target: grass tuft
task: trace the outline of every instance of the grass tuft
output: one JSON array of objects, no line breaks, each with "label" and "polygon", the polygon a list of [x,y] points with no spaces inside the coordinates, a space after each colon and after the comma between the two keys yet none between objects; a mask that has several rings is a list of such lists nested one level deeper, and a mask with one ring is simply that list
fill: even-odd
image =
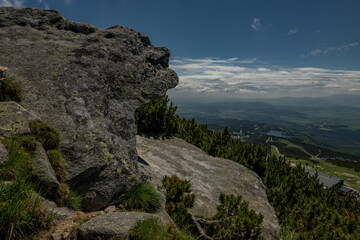
[{"label": "grass tuft", "polygon": [[5,165],[0,168],[0,179],[5,180],[13,180],[19,175],[28,175],[31,171],[31,167],[30,165],[32,156],[31,155],[16,139],[3,139],[2,142],[6,148],[8,152],[9,156],[9,160],[5,163]]},{"label": "grass tuft", "polygon": [[34,151],[38,142],[34,136],[30,135],[24,135],[17,137],[15,140],[23,147],[27,150],[30,151]]},{"label": "grass tuft", "polygon": [[57,178],[60,182],[65,182],[66,180],[67,171],[66,170],[65,161],[61,153],[57,150],[48,150],[47,153],[48,158],[56,174]]},{"label": "grass tuft", "polygon": [[156,192],[149,182],[143,181],[136,185],[127,195],[127,197],[124,203],[125,207],[130,210],[142,210],[146,212],[154,212],[160,207],[161,203],[161,195],[157,192]]},{"label": "grass tuft", "polygon": [[77,211],[81,209],[82,205],[82,197],[77,193],[73,191],[70,191],[69,197],[68,206],[69,207]]},{"label": "grass tuft", "polygon": [[1,239],[24,239],[34,234],[41,229],[48,228],[52,217],[45,215],[41,208],[41,199],[34,193],[35,185],[33,185],[28,177],[17,177],[12,183],[7,185],[2,181],[0,181],[0,233]]},{"label": "grass tuft", "polygon": [[48,124],[42,122],[38,120],[36,120],[29,124],[29,126],[32,134],[35,136],[38,141],[42,143],[42,144],[46,150],[55,149],[59,146],[60,142],[60,135],[57,130]]},{"label": "grass tuft", "polygon": [[22,98],[23,92],[20,84],[9,78],[1,78],[0,81],[0,101],[11,101],[20,102]]}]

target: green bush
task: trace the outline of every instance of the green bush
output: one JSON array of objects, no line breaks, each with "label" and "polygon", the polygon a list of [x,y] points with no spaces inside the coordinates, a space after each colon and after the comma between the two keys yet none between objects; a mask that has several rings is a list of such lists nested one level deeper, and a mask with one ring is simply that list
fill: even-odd
[{"label": "green bush", "polygon": [[30,129],[32,134],[35,136],[38,141],[42,143],[42,144],[46,150],[55,149],[59,146],[60,142],[60,135],[57,130],[48,124],[42,122],[38,120],[35,120],[29,124]]},{"label": "green bush", "polygon": [[33,185],[28,177],[18,177],[11,184],[5,185],[3,181],[0,181],[0,233],[1,239],[24,239],[31,236],[41,229],[48,228],[51,221],[51,216],[46,216],[41,208],[41,200],[34,192],[35,185]]},{"label": "green bush", "polygon": [[166,196],[166,210],[178,227],[182,229],[187,232],[194,233],[198,232],[192,222],[191,217],[187,209],[192,208],[195,201],[195,195],[191,194],[191,185],[189,181],[179,179],[176,175],[169,177],[170,176],[165,176],[162,181],[167,193]]},{"label": "green bush", "polygon": [[145,181],[143,181],[133,187],[129,193],[128,193],[124,203],[125,207],[129,210],[142,210],[146,212],[154,212],[160,207],[161,203],[161,195],[157,192],[154,189],[151,185],[151,184]]},{"label": "green bush", "polygon": [[256,214],[254,210],[249,210],[248,206],[248,202],[242,201],[242,197],[240,196],[220,194],[219,200],[221,204],[217,208],[217,214],[210,220],[214,221],[219,220],[211,224],[204,225],[204,228],[207,234],[215,239],[234,240],[251,240],[262,239],[260,225],[263,220],[263,215],[259,214]]},{"label": "green bush", "polygon": [[168,135],[173,135],[177,132],[178,122],[179,117],[175,114],[177,107],[174,107],[172,102],[168,105],[169,100],[167,95],[166,97],[155,100],[152,101],[142,107],[137,109],[135,114],[136,124],[138,129],[138,133],[143,133],[147,134],[151,133]]},{"label": "green bush", "polygon": [[13,81],[12,79],[8,78],[1,78],[0,81],[0,101],[11,101],[20,102],[22,98],[23,92],[20,84]]},{"label": "green bush", "polygon": [[63,158],[61,153],[57,150],[48,150],[47,153],[48,158],[56,174],[58,180],[63,183],[64,182],[66,181],[66,177],[67,173],[66,169],[65,162],[64,158]]}]

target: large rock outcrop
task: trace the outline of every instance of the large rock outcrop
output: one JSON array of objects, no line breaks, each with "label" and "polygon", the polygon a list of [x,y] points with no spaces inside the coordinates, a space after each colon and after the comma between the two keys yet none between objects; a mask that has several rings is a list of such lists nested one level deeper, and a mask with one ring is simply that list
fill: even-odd
[{"label": "large rock outcrop", "polygon": [[133,184],[138,172],[136,162],[137,158],[135,139],[136,127],[134,123],[134,113],[136,108],[150,100],[165,95],[168,88],[175,87],[178,82],[177,74],[168,68],[169,50],[164,47],[154,47],[147,36],[125,27],[117,26],[102,30],[90,25],[68,21],[55,10],[23,9],[4,7],[0,9],[0,65],[8,68],[7,75],[13,78],[22,85],[24,92],[22,106],[59,130],[61,137],[60,148],[67,161],[68,179],[69,184],[84,195],[84,207],[88,210],[98,210],[118,201],[121,197]]},{"label": "large rock outcrop", "polygon": [[203,152],[202,150],[178,138],[160,139],[149,138],[137,136],[137,148],[139,156],[139,164],[142,171],[149,177],[152,182],[161,186],[161,180],[164,175],[176,175],[183,179],[190,180],[191,184],[191,189],[195,196],[195,200],[194,207],[189,211],[194,215],[198,215],[208,217],[212,217],[216,212],[216,207],[219,203],[219,197],[220,193],[241,195],[243,199],[249,202],[249,207],[265,217],[261,226],[262,233],[266,239],[278,239],[277,233],[279,226],[273,207],[269,204],[266,193],[266,189],[260,178],[256,173],[240,164],[226,159],[212,157]]}]

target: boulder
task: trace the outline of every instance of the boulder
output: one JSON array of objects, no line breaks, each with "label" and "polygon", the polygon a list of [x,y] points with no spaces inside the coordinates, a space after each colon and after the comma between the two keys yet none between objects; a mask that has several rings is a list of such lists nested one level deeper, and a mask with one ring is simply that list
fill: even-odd
[{"label": "boulder", "polygon": [[134,113],[137,108],[152,99],[164,96],[168,89],[177,86],[178,78],[175,72],[168,68],[169,52],[167,48],[153,46],[148,37],[129,28],[117,26],[106,29],[99,29],[91,25],[69,21],[55,10],[43,10],[31,8],[18,9],[4,6],[0,11],[0,65],[8,68],[7,75],[22,85],[24,93],[22,105],[33,112],[45,122],[49,123],[61,133],[60,149],[66,159],[69,185],[84,196],[83,204],[86,210],[98,210],[119,202],[122,196],[135,184],[138,174],[135,136],[136,132]]},{"label": "boulder", "polygon": [[37,116],[25,109],[17,103],[12,101],[7,102],[0,102],[0,135],[6,137],[10,137],[15,135],[30,134],[29,123],[37,119]]},{"label": "boulder", "polygon": [[0,142],[0,166],[6,165],[4,164],[9,160],[9,156],[7,151],[4,145]]},{"label": "boulder", "polygon": [[60,221],[70,217],[73,217],[77,215],[77,211],[74,210],[66,207],[58,207],[56,203],[53,201],[48,199],[42,198],[43,202],[42,202],[45,209],[47,215],[52,214],[54,215],[54,220],[56,221]]},{"label": "boulder", "polygon": [[190,211],[193,215],[198,216],[212,217],[217,212],[216,207],[219,203],[219,197],[220,193],[242,195],[243,199],[249,202],[249,208],[263,215],[264,219],[261,228],[263,236],[267,239],[278,239],[278,232],[279,224],[273,208],[268,201],[266,193],[266,189],[260,178],[256,173],[240,164],[230,160],[209,156],[200,149],[188,143],[181,139],[175,138],[156,139],[137,136],[137,150],[140,158],[139,162],[139,166],[144,175],[148,177],[155,184],[161,185],[161,179],[166,175],[170,176],[175,175],[182,179],[190,180],[192,192],[195,196],[195,201],[194,206]]},{"label": "boulder", "polygon": [[33,155],[32,163],[33,175],[40,180],[40,182],[46,186],[55,188],[59,186],[59,183],[56,177],[55,171],[54,170],[51,165],[47,156],[45,150],[42,145],[38,143],[34,152],[34,157]]},{"label": "boulder", "polygon": [[129,234],[136,225],[138,221],[145,220],[151,218],[158,218],[155,214],[144,213],[140,212],[112,212],[110,213],[106,213],[91,219],[80,226],[79,230],[79,234],[81,239],[92,240],[96,240],[100,237],[106,239],[115,236],[119,236],[123,239],[127,239]]}]

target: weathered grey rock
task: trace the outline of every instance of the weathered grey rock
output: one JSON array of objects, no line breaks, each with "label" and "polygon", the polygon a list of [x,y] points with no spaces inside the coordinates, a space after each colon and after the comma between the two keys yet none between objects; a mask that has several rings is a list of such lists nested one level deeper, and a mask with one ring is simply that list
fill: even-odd
[{"label": "weathered grey rock", "polygon": [[177,138],[155,140],[156,139],[137,136],[137,148],[140,159],[139,163],[142,173],[150,178],[152,182],[161,185],[161,180],[164,175],[176,175],[183,179],[190,180],[192,190],[195,195],[195,200],[194,207],[189,211],[194,215],[198,215],[208,217],[215,215],[216,211],[216,207],[219,203],[219,193],[242,195],[243,199],[249,202],[249,207],[264,216],[264,220],[261,226],[262,233],[266,239],[278,239],[277,231],[279,226],[278,221],[274,210],[268,201],[265,187],[257,174],[249,169],[235,162],[225,159],[212,157],[206,154],[200,149]]},{"label": "weathered grey rock", "polygon": [[2,166],[9,160],[9,156],[7,151],[4,145],[0,142],[0,166]]},{"label": "weathered grey rock", "polygon": [[37,119],[37,116],[31,113],[15,102],[9,101],[11,102],[0,102],[0,135],[6,137],[10,137],[16,135],[20,135],[30,133],[29,123]]},{"label": "weathered grey rock", "polygon": [[158,218],[155,214],[144,213],[140,212],[113,212],[100,215],[86,222],[80,226],[79,230],[79,234],[82,239],[91,240],[97,240],[99,236],[106,239],[111,237],[115,235],[126,239],[131,231],[136,226],[137,222],[151,218]]},{"label": "weathered grey rock", "polygon": [[49,123],[59,130],[61,135],[60,148],[67,161],[68,179],[70,186],[84,195],[84,207],[88,210],[97,210],[116,203],[133,184],[138,172],[135,164],[137,157],[135,142],[136,127],[134,123],[134,113],[136,108],[150,100],[165,95],[168,88],[175,87],[178,82],[177,74],[168,68],[169,50],[164,47],[154,47],[147,36],[125,27],[117,26],[103,30],[87,24],[78,23],[67,20],[55,10],[23,9],[5,7],[0,9],[0,65],[9,68],[7,74],[24,87],[23,105],[40,117],[42,121]]},{"label": "weathered grey rock", "polygon": [[58,187],[59,183],[56,177],[55,171],[54,170],[51,165],[47,156],[45,150],[42,145],[38,143],[34,152],[34,155],[32,161],[33,175],[37,177],[44,185],[51,187]]},{"label": "weathered grey rock", "polygon": [[55,202],[48,199],[42,198],[43,200],[43,206],[45,207],[47,215],[48,214],[53,214],[56,221],[60,221],[70,217],[76,216],[77,214],[78,213],[74,210],[66,207],[58,207],[56,203]]}]

